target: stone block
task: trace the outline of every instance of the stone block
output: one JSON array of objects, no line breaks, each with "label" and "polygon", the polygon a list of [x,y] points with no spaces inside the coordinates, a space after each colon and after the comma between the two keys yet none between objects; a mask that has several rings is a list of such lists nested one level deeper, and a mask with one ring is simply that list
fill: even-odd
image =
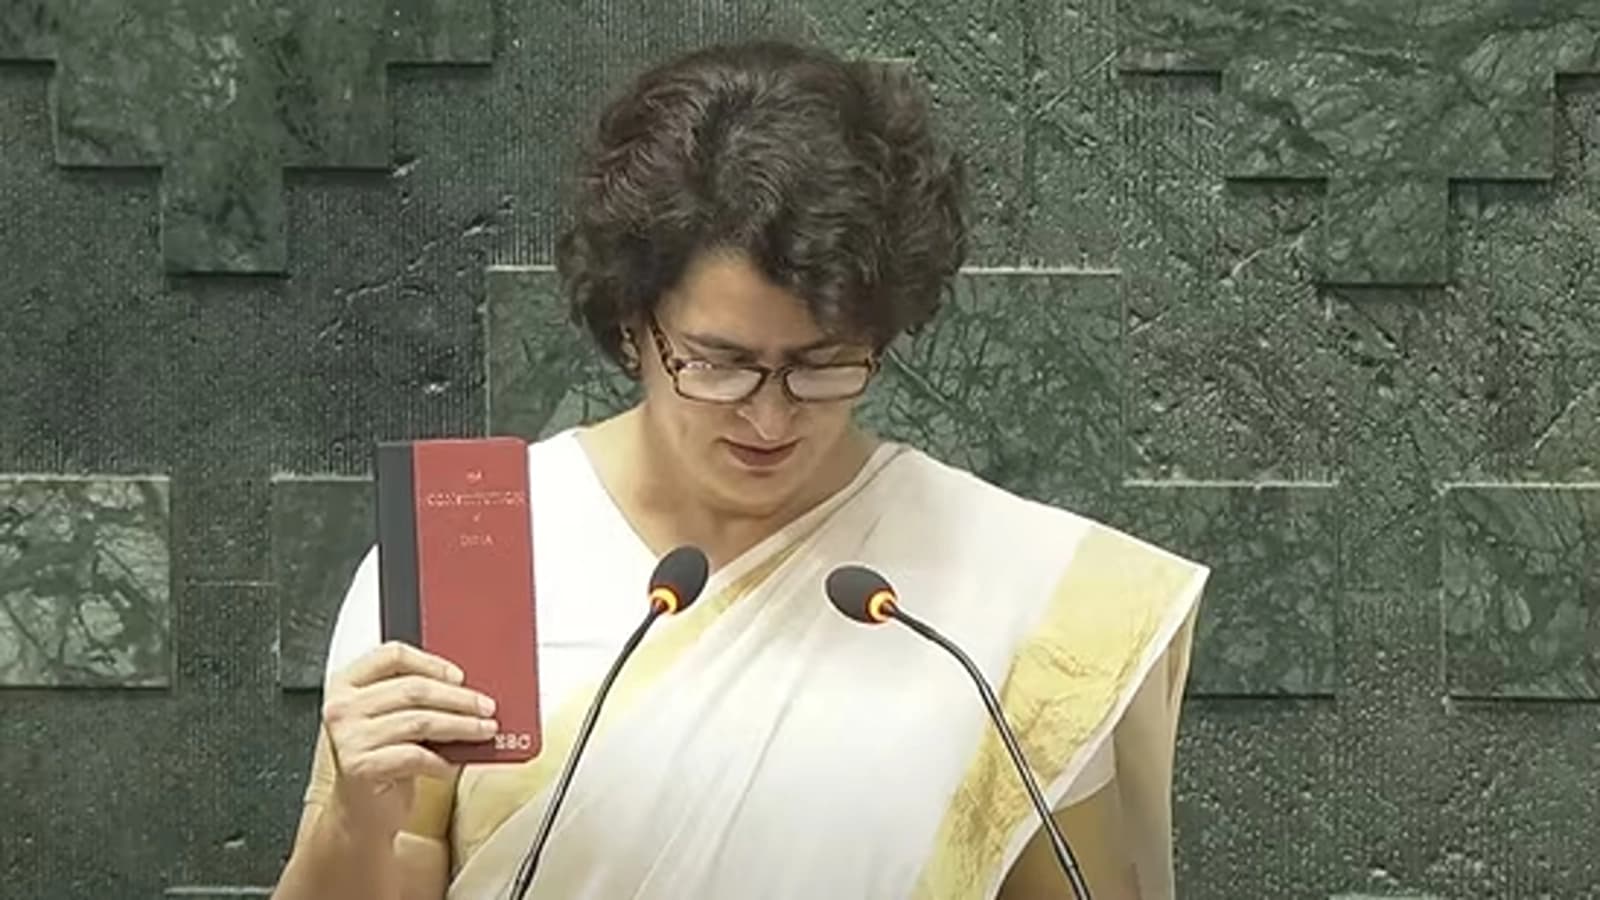
[{"label": "stone block", "polygon": [[170,487],[164,478],[0,476],[0,686],[165,688],[172,682],[172,613]]}]

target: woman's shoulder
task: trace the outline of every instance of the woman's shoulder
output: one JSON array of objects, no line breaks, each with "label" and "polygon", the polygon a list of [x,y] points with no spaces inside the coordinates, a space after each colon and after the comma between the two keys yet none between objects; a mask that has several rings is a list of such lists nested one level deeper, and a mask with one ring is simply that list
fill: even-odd
[{"label": "woman's shoulder", "polygon": [[1021,545],[1040,545],[1052,553],[1059,552],[1063,539],[1078,545],[1079,539],[1093,537],[1093,545],[1103,552],[1112,547],[1127,558],[1157,559],[1202,571],[1205,567],[1141,536],[1066,505],[1029,496],[970,469],[939,458],[932,453],[908,444],[896,444],[896,455],[889,469],[897,481],[893,495],[920,507],[917,514],[927,522],[942,514],[954,521],[971,523]]},{"label": "woman's shoulder", "polygon": [[1082,527],[1098,522],[1063,505],[1043,501],[1002,485],[989,477],[941,458],[926,450],[910,444],[887,442],[895,449],[895,456],[889,469],[900,483],[898,487],[904,495],[922,497],[929,503],[960,510],[964,519],[974,515],[992,515],[1004,517],[1007,522],[1049,521],[1055,524]]},{"label": "woman's shoulder", "polygon": [[531,439],[527,439],[527,455],[531,472],[558,469],[570,465],[574,462],[576,454],[581,448],[579,441],[580,427],[573,426]]}]

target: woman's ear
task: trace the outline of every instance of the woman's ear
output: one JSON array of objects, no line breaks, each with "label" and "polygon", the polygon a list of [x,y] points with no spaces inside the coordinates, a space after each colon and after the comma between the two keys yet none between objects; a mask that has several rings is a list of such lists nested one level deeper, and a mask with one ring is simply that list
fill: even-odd
[{"label": "woman's ear", "polygon": [[636,329],[628,325],[619,326],[620,333],[619,350],[624,371],[629,377],[638,378],[641,373],[641,359]]}]

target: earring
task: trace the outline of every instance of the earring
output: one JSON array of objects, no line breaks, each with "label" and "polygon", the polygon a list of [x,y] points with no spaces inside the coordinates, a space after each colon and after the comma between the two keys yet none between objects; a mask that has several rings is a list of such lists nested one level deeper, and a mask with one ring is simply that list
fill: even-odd
[{"label": "earring", "polygon": [[620,348],[623,359],[622,366],[628,376],[636,378],[640,375],[641,367],[639,352],[632,329],[622,326]]}]

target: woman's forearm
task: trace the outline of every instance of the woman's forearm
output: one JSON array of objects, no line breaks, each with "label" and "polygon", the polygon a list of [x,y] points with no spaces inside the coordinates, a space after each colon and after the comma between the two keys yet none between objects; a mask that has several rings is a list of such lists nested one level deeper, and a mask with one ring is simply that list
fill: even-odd
[{"label": "woman's forearm", "polygon": [[354,827],[340,815],[336,805],[308,805],[293,852],[272,895],[273,900],[322,900],[334,897],[352,900],[402,900],[400,867],[396,858],[395,835],[378,833]]}]

